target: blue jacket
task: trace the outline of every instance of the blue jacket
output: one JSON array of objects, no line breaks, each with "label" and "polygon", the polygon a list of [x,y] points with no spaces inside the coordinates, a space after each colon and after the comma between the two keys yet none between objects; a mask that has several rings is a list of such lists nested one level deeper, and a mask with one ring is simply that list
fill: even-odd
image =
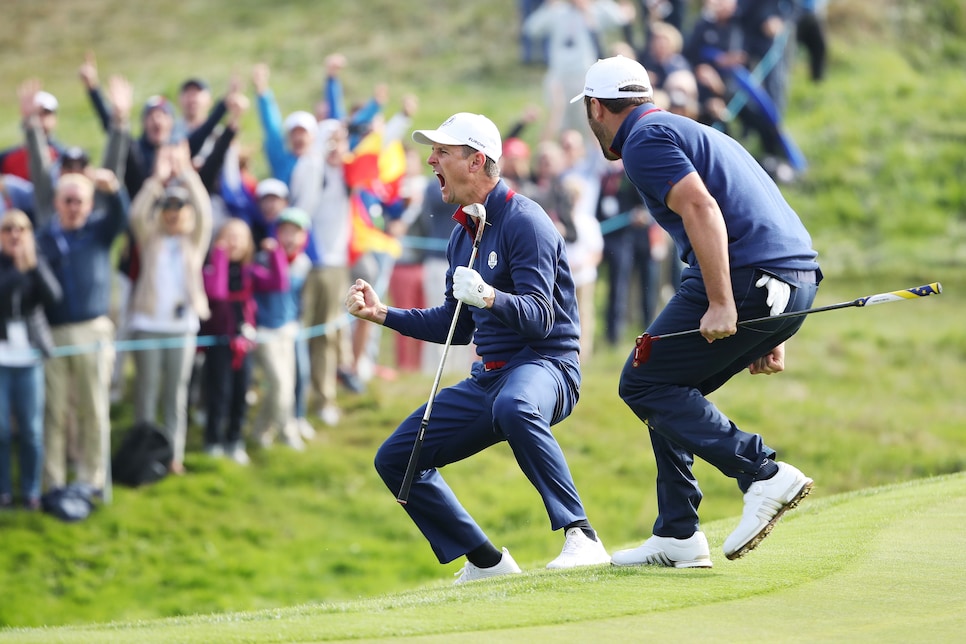
[{"label": "blue jacket", "polygon": [[51,326],[87,321],[108,314],[109,310],[113,269],[111,261],[111,248],[115,239],[126,228],[129,202],[126,191],[122,187],[116,194],[104,195],[104,209],[93,211],[85,224],[77,230],[63,231],[56,216],[38,232],[37,243],[39,250],[46,258],[63,290],[63,298],[57,303],[46,307],[47,318]]},{"label": "blue jacket", "polygon": [[[312,267],[312,262],[306,253],[301,253],[288,263],[289,289],[284,291],[275,291],[255,292],[254,296],[257,306],[255,316],[256,326],[271,329],[276,329],[299,319],[301,312],[301,292],[308,274]],[[257,260],[263,262],[267,261],[263,252]]]},{"label": "blue jacket", "polygon": [[[559,357],[578,356],[580,331],[574,284],[566,254],[564,241],[545,211],[533,201],[510,190],[504,181],[500,181],[486,198],[487,223],[473,268],[495,289],[495,301],[491,309],[462,306],[453,340],[454,344],[467,344],[473,339],[484,362],[507,361],[526,347],[542,355]],[[468,265],[474,238],[466,227],[456,226],[448,242],[447,257],[450,265],[446,277],[444,305],[429,309],[409,309],[389,308],[384,325],[405,335],[436,343],[445,342],[458,300],[454,299],[452,275],[456,267]],[[458,222],[464,215],[460,209],[454,217]]]},{"label": "blue jacket", "polygon": [[288,185],[298,157],[288,149],[286,144],[281,114],[277,103],[271,89],[257,96],[257,105],[264,136],[263,147],[273,177],[277,178]]}]

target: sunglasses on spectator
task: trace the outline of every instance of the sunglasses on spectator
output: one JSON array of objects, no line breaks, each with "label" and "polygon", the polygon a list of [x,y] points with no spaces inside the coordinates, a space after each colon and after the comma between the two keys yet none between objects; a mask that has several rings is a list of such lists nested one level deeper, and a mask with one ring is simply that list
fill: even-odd
[{"label": "sunglasses on spectator", "polygon": [[162,210],[180,210],[185,204],[184,200],[176,199],[167,199],[161,203]]},{"label": "sunglasses on spectator", "polygon": [[12,224],[8,224],[6,225],[0,226],[0,232],[5,233],[10,233],[14,231],[22,232],[26,230],[26,227],[18,225]]},{"label": "sunglasses on spectator", "polygon": [[83,202],[84,201],[80,198],[76,197],[67,197],[63,199],[66,204],[82,204]]}]

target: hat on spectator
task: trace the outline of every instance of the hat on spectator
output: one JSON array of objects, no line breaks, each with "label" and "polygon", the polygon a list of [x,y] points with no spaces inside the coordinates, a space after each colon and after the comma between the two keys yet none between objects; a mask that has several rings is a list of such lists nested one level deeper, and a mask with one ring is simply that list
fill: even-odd
[{"label": "hat on spectator", "polygon": [[143,107],[142,112],[142,119],[146,117],[150,112],[156,109],[160,109],[169,116],[174,116],[174,109],[172,104],[163,96],[159,95],[155,95],[148,98]]},{"label": "hat on spectator", "polygon": [[258,183],[256,187],[256,197],[260,199],[267,196],[276,196],[285,199],[289,198],[289,190],[285,183],[276,178],[266,178]]},{"label": "hat on spectator", "polygon": [[[600,59],[590,67],[586,73],[584,90],[579,94],[571,99],[570,103],[575,103],[585,97],[591,97],[603,99],[611,99],[645,97],[651,97],[653,93],[648,73],[640,63],[633,59],[618,55],[604,59]],[[630,91],[623,89],[632,86],[644,87],[642,91]]]},{"label": "hat on spectator", "polygon": [[166,186],[160,201],[162,208],[179,208],[190,201],[190,195],[187,189],[179,183],[173,183]]},{"label": "hat on spectator", "polygon": [[529,158],[531,152],[528,144],[521,139],[514,137],[506,140],[503,145],[503,156],[508,157]]},{"label": "hat on spectator", "polygon": [[87,165],[89,162],[89,157],[87,153],[83,148],[76,146],[71,146],[63,152],[60,158],[61,164],[74,164]]},{"label": "hat on spectator", "polygon": [[39,91],[34,96],[34,104],[44,110],[50,112],[56,112],[59,106],[58,100],[51,93],[44,91]]},{"label": "hat on spectator", "polygon": [[439,144],[444,145],[466,145],[481,152],[494,161],[499,161],[502,154],[502,148],[501,137],[498,129],[492,121],[483,115],[461,112],[450,117],[435,130],[418,130],[413,132],[412,139],[417,143],[427,145]]},{"label": "hat on spectator", "polygon": [[310,218],[304,210],[296,207],[288,207],[281,211],[278,217],[277,222],[279,225],[283,223],[289,223],[297,226],[306,231],[310,226]]},{"label": "hat on spectator", "polygon": [[187,79],[181,84],[179,92],[183,93],[185,91],[190,88],[194,88],[200,90],[209,90],[209,85],[204,79],[197,77],[192,77]]},{"label": "hat on spectator", "polygon": [[290,114],[284,121],[284,129],[287,134],[292,130],[299,127],[304,129],[311,134],[316,134],[318,127],[318,123],[315,117],[307,111],[297,111]]}]

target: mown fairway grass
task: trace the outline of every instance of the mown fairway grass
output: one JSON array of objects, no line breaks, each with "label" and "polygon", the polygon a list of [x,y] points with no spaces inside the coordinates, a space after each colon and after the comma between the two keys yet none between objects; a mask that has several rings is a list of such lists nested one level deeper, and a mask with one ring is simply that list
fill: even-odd
[{"label": "mown fairway grass", "polygon": [[[961,610],[966,594],[959,567],[951,564],[950,547],[962,543],[959,526],[966,517],[966,475],[960,474],[808,501],[783,519],[771,537],[745,558],[731,563],[718,554],[713,570],[596,567],[564,572],[542,570],[541,562],[530,562],[522,576],[496,579],[456,588],[441,581],[413,591],[358,601],[302,605],[284,609],[94,626],[0,632],[0,642],[150,643],[380,641],[477,641],[536,642],[579,639],[642,641],[745,642],[762,638],[777,642],[852,641],[860,642],[951,641],[966,627],[966,615]],[[716,521],[704,526],[716,554],[733,521]]]},{"label": "mown fairway grass", "polygon": [[[945,582],[946,599],[926,592],[926,580],[947,573],[965,542],[941,514],[963,518],[961,476],[882,492],[876,487],[966,470],[966,328],[966,156],[965,85],[966,11],[955,1],[869,3],[844,0],[832,3],[831,73],[822,85],[809,84],[797,66],[787,123],[812,164],[808,176],[784,191],[810,227],[826,273],[817,306],[939,280],[947,291],[936,298],[813,315],[789,347],[786,373],[772,378],[740,376],[714,395],[714,401],[745,429],[762,432],[773,448],[816,479],[817,489],[801,511],[791,514],[759,551],[733,565],[717,553],[741,510],[741,496],[730,481],[702,462],[695,467],[705,495],[700,514],[713,541],[716,568],[709,572],[601,570],[559,575],[538,574],[456,594],[447,585],[460,563],[441,566],[371,468],[372,453],[384,436],[429,393],[429,375],[375,383],[363,397],[344,396],[346,420],[338,429],[324,432],[305,454],[254,450],[254,466],[245,470],[198,455],[199,428],[190,431],[187,476],[139,490],[116,489],[114,503],[77,526],[25,513],[0,514],[0,626],[77,625],[63,630],[0,632],[9,641],[293,641],[422,633],[449,633],[482,622],[505,630],[474,635],[479,639],[558,639],[569,634],[630,640],[678,634],[681,639],[774,637],[780,614],[785,640],[949,640],[914,613],[932,616],[936,629],[963,625],[941,611],[962,602],[960,579]],[[339,49],[348,55],[347,94],[361,101],[376,81],[390,82],[392,110],[407,90],[421,97],[416,127],[432,127],[457,109],[487,112],[500,126],[512,122],[528,103],[539,103],[540,70],[516,66],[515,3],[397,2],[393,0],[263,3],[256,0],[119,3],[105,0],[65,3],[14,0],[6,8],[9,28],[0,31],[0,81],[9,99],[0,106],[0,139],[19,140],[14,87],[27,76],[37,76],[61,99],[61,138],[97,151],[103,143],[75,76],[85,49],[96,49],[103,79],[117,71],[132,78],[139,102],[197,72],[222,88],[234,70],[246,78],[254,62],[266,59],[283,112],[309,107],[317,95],[323,55]],[[649,534],[655,513],[653,460],[643,428],[617,397],[617,377],[637,328],[617,348],[602,347],[585,365],[581,403],[557,432],[592,520],[610,550],[637,543]],[[458,494],[498,545],[506,545],[529,571],[537,571],[560,550],[561,535],[550,533],[539,499],[502,445],[444,472]],[[256,151],[256,172],[262,173],[257,122],[248,115],[241,139]],[[115,445],[130,418],[129,404],[115,410]],[[895,511],[881,515],[863,505],[881,498]],[[851,524],[853,502],[857,516],[869,515],[865,529]],[[743,618],[746,610],[766,612],[760,623]],[[584,616],[606,621],[566,622],[573,613]],[[171,617],[140,629],[134,621]],[[883,597],[893,579],[899,590]],[[84,624],[125,622],[108,628]],[[950,502],[930,505],[938,494]]]}]

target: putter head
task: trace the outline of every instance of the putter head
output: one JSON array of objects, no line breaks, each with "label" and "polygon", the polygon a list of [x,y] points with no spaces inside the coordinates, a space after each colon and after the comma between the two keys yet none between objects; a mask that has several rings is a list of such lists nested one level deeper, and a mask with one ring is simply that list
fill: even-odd
[{"label": "putter head", "polygon": [[632,366],[635,368],[642,364],[647,362],[651,353],[652,343],[660,338],[660,336],[654,336],[644,333],[637,337],[635,341],[635,348],[633,353]]}]

